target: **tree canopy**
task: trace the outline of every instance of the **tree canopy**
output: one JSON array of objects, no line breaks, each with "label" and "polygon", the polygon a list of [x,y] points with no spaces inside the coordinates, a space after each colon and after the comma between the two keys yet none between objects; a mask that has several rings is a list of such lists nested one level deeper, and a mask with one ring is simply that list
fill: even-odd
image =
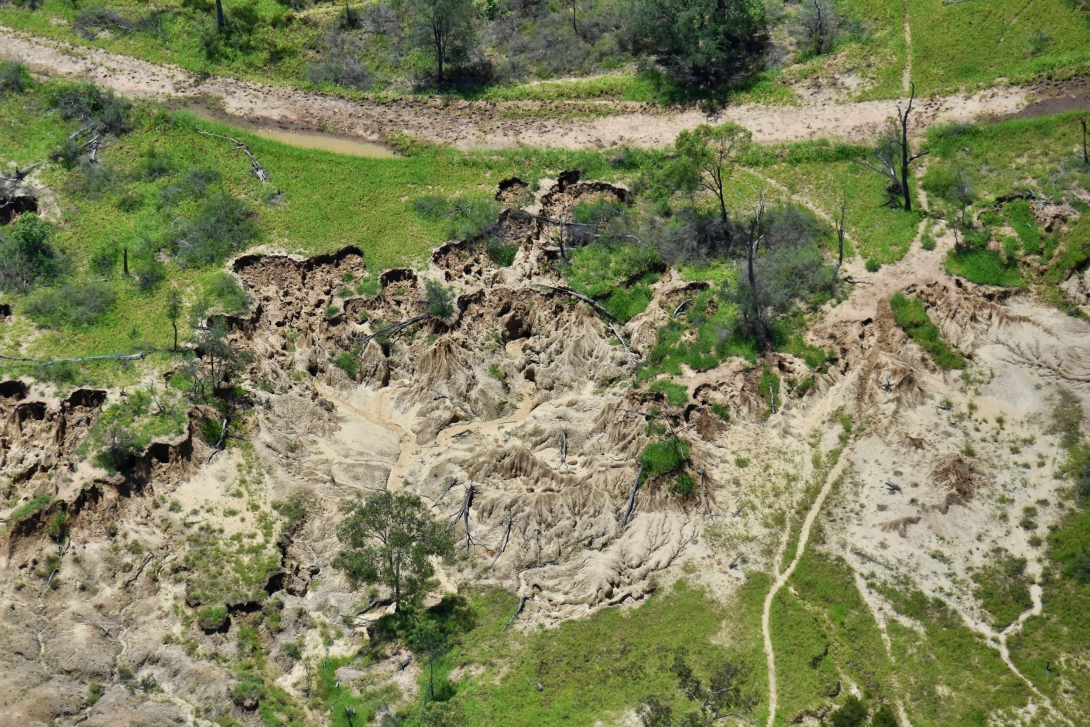
[{"label": "tree canopy", "polygon": [[749,75],[759,68],[762,57],[769,43],[768,25],[764,6],[761,0],[630,0],[629,27],[634,47],[656,58],[678,80],[705,86],[721,85]]},{"label": "tree canopy", "polygon": [[410,493],[385,491],[360,500],[346,508],[345,516],[338,528],[337,535],[344,547],[333,561],[333,566],[343,572],[353,586],[358,588],[362,584],[383,584],[393,591],[398,611],[413,605],[422,594],[434,571],[431,556],[448,557],[453,551],[453,540],[447,528],[432,518],[430,511],[417,496]]}]

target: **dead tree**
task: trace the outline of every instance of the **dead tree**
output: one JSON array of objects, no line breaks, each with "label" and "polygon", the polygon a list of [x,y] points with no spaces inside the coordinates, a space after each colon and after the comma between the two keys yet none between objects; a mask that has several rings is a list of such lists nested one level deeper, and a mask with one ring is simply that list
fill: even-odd
[{"label": "dead tree", "polygon": [[[236,144],[235,149],[239,150],[248,156],[251,162],[251,171],[257,177],[264,187],[270,180],[267,170],[263,166],[245,143],[236,138],[223,135],[215,134],[198,129],[198,133],[230,141]],[[219,7],[220,0],[217,0],[217,7]],[[221,27],[222,29],[222,14],[221,17]]]},{"label": "dead tree", "polygon": [[508,543],[513,521],[513,516],[509,515],[506,521],[505,529],[496,554],[490,566],[490,570],[494,570],[495,565],[501,555],[505,550]]},{"label": "dead tree", "polygon": [[891,199],[899,195],[903,198],[904,211],[912,212],[910,165],[920,158],[930,153],[930,149],[912,154],[908,138],[909,117],[913,108],[914,96],[914,83],[911,87],[910,99],[904,110],[897,104],[897,119],[895,123],[895,135],[888,136],[879,142],[875,155],[880,166],[876,166],[865,160],[859,160],[855,163],[863,165],[891,180]]},{"label": "dead tree", "polygon": [[528,598],[527,596],[522,596],[519,601],[518,605],[515,611],[509,620],[500,631],[505,631],[523,610]]},{"label": "dead tree", "polygon": [[1084,117],[1079,119],[1082,129],[1084,164],[1090,165],[1090,154],[1088,154],[1087,135],[1087,127],[1088,129],[1087,119]]},{"label": "dead tree", "polygon": [[462,521],[465,529],[465,541],[467,553],[469,552],[472,542],[468,520],[474,492],[473,485],[466,485],[463,503],[459,510],[451,519],[451,527],[460,520]]},{"label": "dead tree", "polygon": [[842,194],[838,211],[838,215],[835,220],[838,245],[838,259],[834,269],[834,279],[839,281],[839,272],[842,266],[844,257],[845,228],[846,218],[846,212],[849,200],[847,183],[845,183]]},{"label": "dead tree", "polygon": [[614,313],[591,298],[575,291],[569,288],[553,286],[541,284],[540,287],[556,292],[568,295],[587,303],[600,312],[619,322],[620,320]]}]

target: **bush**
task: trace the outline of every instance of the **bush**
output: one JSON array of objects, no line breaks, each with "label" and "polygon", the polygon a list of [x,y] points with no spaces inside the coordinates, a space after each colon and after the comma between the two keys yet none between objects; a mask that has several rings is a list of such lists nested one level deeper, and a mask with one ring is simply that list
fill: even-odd
[{"label": "bush", "polygon": [[95,5],[86,9],[78,11],[73,22],[73,30],[79,35],[88,39],[94,39],[102,29],[117,33],[128,33],[135,29],[135,24],[125,16],[112,9],[105,8],[101,5]]},{"label": "bush", "polygon": [[225,606],[203,608],[198,615],[197,623],[200,628],[207,633],[215,632],[221,629],[226,625],[228,613]]},{"label": "bush", "polygon": [[172,159],[168,153],[159,151],[153,143],[142,153],[140,162],[137,168],[138,177],[147,181],[151,181],[168,175],[173,169]]},{"label": "bush", "polygon": [[149,259],[137,265],[134,277],[138,289],[142,292],[147,292],[153,289],[166,278],[166,269],[164,265],[155,259]]},{"label": "bush", "polygon": [[936,241],[930,232],[925,232],[921,239],[921,248],[926,251],[933,251],[936,247]]},{"label": "bush", "polygon": [[889,301],[895,322],[903,328],[908,335],[929,353],[936,364],[944,369],[965,369],[965,360],[961,353],[951,349],[941,340],[938,328],[930,320],[921,300],[906,298],[902,293],[898,293]]},{"label": "bush", "polygon": [[865,704],[858,698],[853,695],[849,695],[846,701],[837,711],[833,712],[830,718],[830,724],[834,727],[861,727],[867,721],[868,711]]},{"label": "bush", "polygon": [[85,161],[80,164],[79,174],[76,179],[76,190],[82,195],[90,199],[97,199],[112,192],[117,185],[120,176],[117,170],[108,164],[96,163]]},{"label": "bush", "polygon": [[881,267],[881,263],[875,259],[871,258],[866,260],[865,265],[866,270],[871,273],[875,273],[879,271]]},{"label": "bush", "polygon": [[49,241],[52,235],[52,226],[31,213],[25,213],[6,231],[0,231],[0,290],[24,293],[37,283],[50,283],[62,274],[66,266],[66,258],[51,246]]},{"label": "bush", "polygon": [[355,379],[359,369],[359,365],[355,354],[348,352],[340,353],[334,363],[344,371],[350,379]]},{"label": "bush", "polygon": [[258,236],[259,230],[252,220],[245,204],[222,189],[205,196],[199,203],[191,218],[182,222],[170,245],[180,265],[190,267],[218,264],[224,257],[246,247]]},{"label": "bush", "polygon": [[360,57],[364,50],[362,39],[355,35],[334,30],[325,37],[323,60],[312,65],[308,72],[308,79],[315,83],[333,83],[365,91],[374,87],[374,79],[369,69],[361,62]]},{"label": "bush", "polygon": [[33,81],[25,65],[16,61],[1,60],[0,65],[0,98],[22,93],[32,85]]},{"label": "bush", "polygon": [[427,303],[427,313],[433,317],[443,319],[449,318],[454,312],[453,300],[454,296],[453,290],[433,280],[427,280],[425,284]]},{"label": "bush", "polygon": [[666,440],[649,443],[641,454],[639,460],[644,469],[644,475],[650,479],[660,475],[674,472],[683,469],[689,460],[689,443],[679,438],[671,438]]},{"label": "bush", "polygon": [[83,327],[91,325],[112,308],[118,296],[105,284],[94,282],[81,284],[67,283],[60,289],[45,291],[27,304],[27,314],[40,325],[56,328],[64,326]]},{"label": "bush", "polygon": [[218,277],[209,290],[210,295],[219,301],[225,313],[235,315],[244,313],[248,310],[251,303],[251,299],[248,293],[239,283],[234,276],[224,272]]},{"label": "bush", "polygon": [[668,405],[676,407],[683,406],[689,401],[688,389],[685,386],[666,380],[661,380],[652,385],[649,390],[653,392],[665,394]]},{"label": "bush", "polygon": [[79,121],[101,132],[121,135],[132,129],[131,105],[128,101],[115,96],[112,90],[102,91],[91,82],[60,87],[51,97],[51,106],[57,110],[65,121]]}]

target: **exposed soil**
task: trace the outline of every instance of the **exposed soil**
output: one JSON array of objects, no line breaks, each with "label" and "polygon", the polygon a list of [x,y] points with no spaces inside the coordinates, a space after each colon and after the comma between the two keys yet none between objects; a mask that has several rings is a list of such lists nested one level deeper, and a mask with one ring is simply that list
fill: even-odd
[{"label": "exposed soil", "polygon": [[[637,103],[599,102],[609,107],[610,115],[590,120],[564,120],[564,103],[528,105],[555,110],[555,118],[504,118],[508,108],[527,108],[527,102],[505,103],[450,101],[437,98],[401,99],[387,103],[360,103],[292,89],[219,77],[204,78],[174,66],[155,64],[101,50],[68,45],[0,27],[0,55],[21,60],[37,72],[88,78],[129,97],[160,99],[211,99],[228,114],[262,126],[294,130],[331,132],[377,142],[406,133],[418,138],[454,144],[462,148],[507,148],[520,144],[579,149],[597,149],[624,146],[662,146],[670,144],[680,131],[704,123],[734,120],[752,131],[756,141],[764,143],[810,140],[822,138],[864,142],[874,137],[893,113],[892,101],[845,102],[837,91],[805,93],[799,105],[777,106],[748,105],[731,107],[713,117],[694,109],[664,110]],[[918,130],[939,122],[969,122],[980,116],[1005,116],[1019,112],[1035,88],[997,87],[971,95],[917,100],[914,122]]]},{"label": "exposed soil", "polygon": [[[904,260],[872,274],[851,268],[860,285],[813,328],[810,341],[835,350],[835,358],[804,395],[787,391],[773,414],[755,384],[760,370],[735,360],[685,378],[692,401],[675,409],[661,395],[630,387],[632,363],[612,329],[589,307],[540,284],[557,285],[556,255],[541,220],[506,209],[500,223],[520,248],[511,267],[497,268],[480,247],[454,242],[437,249],[427,270],[387,270],[377,296],[339,298],[340,281],[369,274],[358,249],[312,258],[251,254],[234,261],[234,272],[255,298],[250,317],[230,320],[234,342],[256,355],[243,383],[256,403],[249,424],[253,450],[231,449],[215,456],[195,425],[177,441],[156,443],[121,476],[97,471],[74,453],[90,421],[118,392],[81,391],[58,401],[27,381],[0,382],[0,481],[10,512],[39,493],[58,497],[47,508],[13,524],[0,540],[0,722],[16,724],[201,723],[218,715],[256,726],[255,705],[233,691],[241,625],[256,624],[281,688],[306,701],[306,670],[286,649],[299,642],[310,657],[348,654],[372,633],[375,619],[392,604],[361,612],[361,598],[329,564],[339,548],[333,527],[341,505],[369,492],[402,488],[420,494],[451,527],[468,560],[441,570],[442,590],[493,585],[527,600],[512,629],[552,625],[612,606],[639,604],[656,586],[682,575],[728,603],[754,571],[775,576],[763,619],[772,706],[777,704],[774,643],[767,607],[809,547],[841,556],[857,571],[856,583],[882,631],[890,619],[913,625],[866,582],[897,584],[907,577],[930,597],[943,599],[1009,662],[1005,641],[1040,603],[1000,632],[964,585],[994,547],[1028,559],[1031,579],[1041,575],[1030,532],[998,516],[997,497],[1013,512],[1044,499],[1054,503],[1064,482],[1051,475],[1063,452],[1042,425],[1055,383],[1090,397],[1090,325],[1037,304],[1027,293],[968,285],[946,277],[936,262],[944,253],[913,248]],[[187,585],[201,567],[184,565],[194,533],[220,528],[225,538],[253,533],[244,509],[297,495],[308,503],[308,516],[277,538],[279,567],[267,582],[265,602],[231,602],[224,627],[207,633],[186,617]],[[697,495],[684,499],[670,492],[668,476],[640,483],[628,522],[623,517],[654,417],[665,417],[688,440],[701,475]],[[967,377],[939,370],[893,321],[886,300],[897,289],[921,298],[945,338],[973,360]],[[657,284],[650,307],[619,330],[637,356],[645,356],[688,283],[670,274]],[[427,279],[441,280],[458,290],[457,311],[449,320],[428,320],[383,343],[368,337],[378,329],[422,313]],[[395,653],[365,671],[346,667],[336,674],[343,684],[397,684],[405,700],[415,700],[418,666]],[[533,209],[565,210],[583,195],[624,195],[624,190],[563,176],[539,193]],[[851,437],[834,467],[821,470],[813,460],[839,446],[841,412],[866,426]],[[803,361],[773,353],[763,361],[787,382],[811,375]],[[1046,721],[1082,723],[1088,717],[1034,695]],[[70,539],[59,547],[45,532],[50,516],[66,512]],[[363,342],[354,379],[332,361]],[[1040,533],[1060,516],[1058,508],[1040,508]],[[86,682],[106,684],[105,696],[92,706]],[[280,604],[275,628],[260,619],[269,603]],[[141,572],[142,555],[121,546],[137,539],[151,560]],[[321,629],[352,624],[327,644]],[[812,524],[821,521],[822,542],[808,542]],[[58,550],[61,559],[53,574],[42,570]],[[713,412],[712,404],[728,407],[729,424]]]}]

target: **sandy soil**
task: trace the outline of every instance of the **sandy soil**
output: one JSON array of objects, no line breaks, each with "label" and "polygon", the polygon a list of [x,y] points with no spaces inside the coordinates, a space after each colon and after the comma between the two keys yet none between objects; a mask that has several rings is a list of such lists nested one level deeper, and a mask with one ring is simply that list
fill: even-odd
[{"label": "sandy soil", "polygon": [[[0,26],[0,55],[20,60],[37,72],[87,78],[133,98],[178,99],[207,98],[233,116],[289,129],[329,131],[378,142],[404,132],[423,139],[452,143],[463,148],[505,148],[522,144],[579,149],[598,149],[622,146],[665,146],[681,131],[702,123],[732,120],[751,130],[756,141],[764,143],[828,138],[860,143],[874,137],[894,110],[891,101],[843,102],[835,93],[807,93],[799,106],[735,106],[713,117],[696,110],[666,112],[639,104],[610,104],[618,113],[594,120],[503,119],[504,110],[517,104],[458,101],[444,105],[441,99],[405,99],[386,104],[353,102],[312,93],[220,77],[203,78],[175,66],[160,65],[101,50],[79,47],[28,35]],[[969,96],[918,100],[914,121],[919,129],[937,122],[966,122],[983,115],[1001,116],[1016,113],[1026,104],[1027,88],[997,87]]]}]

